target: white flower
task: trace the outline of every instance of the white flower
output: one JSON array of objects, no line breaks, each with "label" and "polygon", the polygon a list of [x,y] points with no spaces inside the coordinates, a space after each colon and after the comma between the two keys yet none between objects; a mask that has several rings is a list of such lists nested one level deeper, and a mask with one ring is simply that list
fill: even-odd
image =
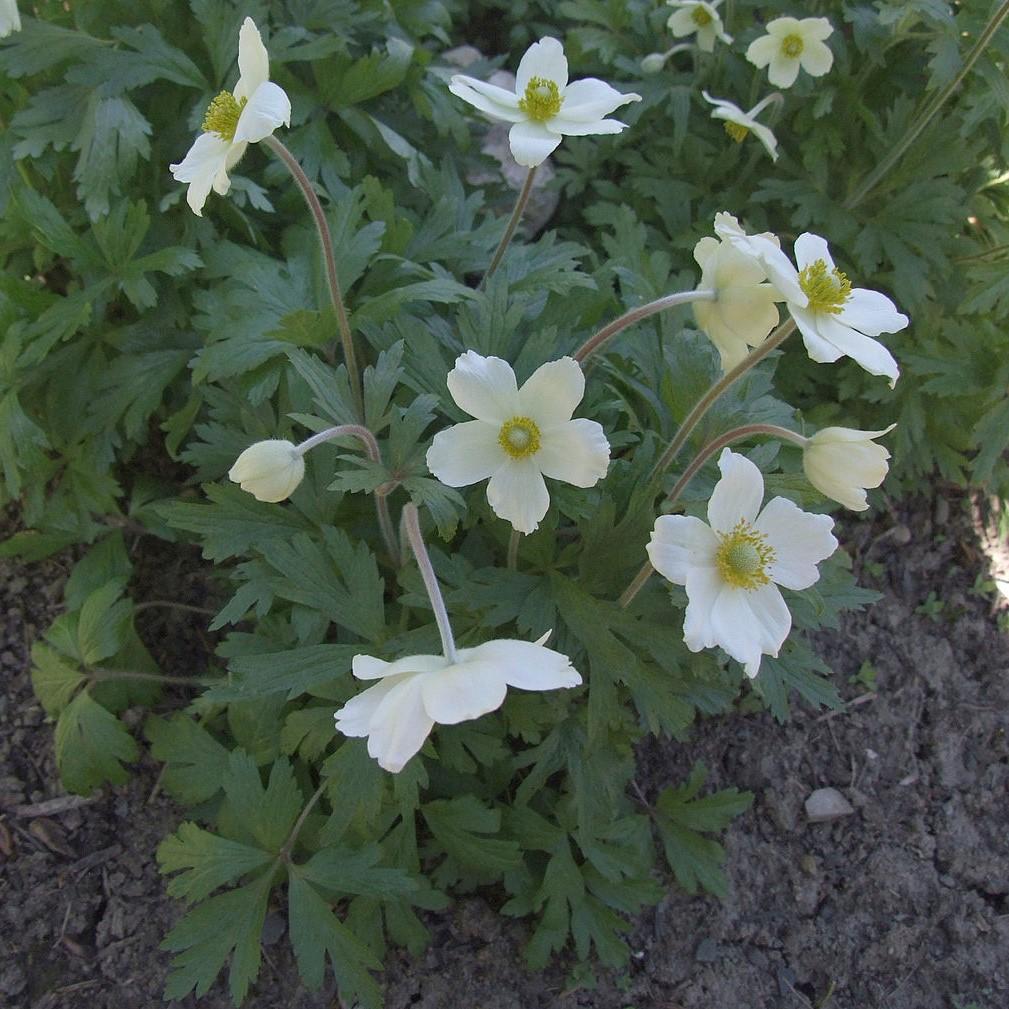
[{"label": "white flower", "polygon": [[627,125],[605,117],[626,103],[640,101],[638,94],[621,94],[601,80],[590,78],[568,83],[568,66],[561,43],[556,39],[547,37],[531,45],[522,58],[517,71],[515,93],[465,75],[453,75],[449,87],[451,92],[495,119],[512,123],[509,138],[512,154],[518,164],[530,168],[540,165],[561,142],[562,137],[620,133]]},{"label": "white flower", "polygon": [[21,23],[16,0],[0,0],[0,38],[4,38],[12,33],[21,29]]},{"label": "white flower", "polygon": [[823,428],[809,439],[804,449],[803,462],[805,473],[811,484],[823,494],[852,510],[860,511],[868,508],[865,488],[877,488],[883,481],[888,471],[889,451],[882,446],[874,444],[872,440],[890,432],[897,425],[890,425],[887,429],[879,431],[865,431],[836,427]]},{"label": "white flower", "polygon": [[269,58],[257,27],[251,18],[246,17],[240,29],[238,58],[240,77],[233,92],[223,91],[211,102],[203,122],[203,130],[181,163],[169,166],[176,181],[188,183],[187,201],[192,209],[199,217],[211,189],[224,196],[230,189],[229,171],[243,155],[248,143],[262,141],[282,125],[290,125],[291,104],[288,95],[277,85],[269,81]]},{"label": "white flower", "polygon": [[777,93],[772,93],[747,112],[743,112],[740,108],[730,101],[711,97],[706,91],[701,91],[704,99],[715,106],[711,114],[712,118],[724,120],[725,130],[734,141],[740,144],[751,131],[763,145],[774,162],[777,160],[777,140],[770,129],[756,121],[755,116],[778,97]]},{"label": "white flower", "polygon": [[758,346],[778,323],[779,314],[774,302],[782,299],[776,288],[766,282],[767,274],[759,260],[738,250],[728,242],[705,236],[695,246],[694,257],[703,272],[698,289],[715,291],[716,301],[694,301],[693,308],[698,324],[715,345],[720,354],[723,371],[729,371],[746,357],[750,348]]},{"label": "white flower", "polygon": [[569,356],[540,366],[519,390],[513,368],[504,360],[469,351],[459,356],[446,381],[456,405],[477,419],[456,425],[436,435],[427,454],[427,466],[442,483],[452,487],[466,486],[489,478],[487,497],[493,511],[521,533],[532,533],[549,508],[549,496],[543,476],[586,488],[592,486],[607,474],[610,447],[600,424],[588,419],[570,419],[583,396],[585,380],[581,367]]},{"label": "white flower", "polygon": [[722,0],[714,0],[710,3],[705,0],[667,0],[668,5],[678,8],[669,18],[667,24],[673,35],[678,38],[697,32],[697,45],[700,50],[712,53],[716,39],[729,44],[733,38],[724,32],[721,18],[717,11]]},{"label": "white flower", "polygon": [[748,236],[730,214],[717,214],[714,230],[738,249],[759,259],[766,269],[770,280],[782,294],[801,334],[810,358],[817,363],[829,363],[848,355],[871,374],[889,377],[891,389],[899,376],[899,367],[890,352],[878,341],[870,338],[883,333],[895,333],[905,328],[909,321],[885,295],[865,289],[853,289],[846,275],[835,266],[824,239],[810,233],[801,234],[795,244],[796,268],[768,234]]},{"label": "white flower", "polygon": [[455,663],[440,655],[415,655],[389,663],[367,655],[355,655],[352,667],[355,678],[381,681],[355,697],[335,713],[337,730],[351,737],[368,737],[368,753],[386,770],[397,774],[422,746],[435,723],[452,725],[479,717],[501,706],[509,686],[527,690],[544,690],[575,687],[583,681],[566,656],[543,646],[547,634],[536,643],[499,638],[473,648],[459,650]]},{"label": "white flower", "polygon": [[278,502],[287,498],[298,486],[304,477],[305,465],[302,454],[295,445],[285,440],[273,439],[258,442],[243,451],[229,471],[229,479],[240,484],[242,489],[250,493],[258,500],[266,502]]},{"label": "white flower", "polygon": [[767,34],[754,40],[747,49],[746,58],[758,68],[769,67],[768,78],[772,85],[785,88],[790,87],[796,80],[800,67],[814,77],[823,76],[832,68],[833,54],[824,41],[832,34],[833,28],[826,18],[807,18],[800,20],[793,17],[780,17],[766,24]]},{"label": "white flower", "polygon": [[764,488],[761,472],[750,460],[725,448],[718,461],[722,475],[708,503],[708,523],[691,516],[669,515],[657,518],[647,552],[654,568],[671,582],[685,586],[688,600],[684,623],[684,640],[691,652],[718,645],[740,662],[750,678],[757,676],[762,655],[777,655],[791,628],[791,615],[776,585],[798,590],[808,588],[819,579],[816,564],[831,555],[837,546],[829,516],[806,513],[786,498],[775,497],[760,511]]}]

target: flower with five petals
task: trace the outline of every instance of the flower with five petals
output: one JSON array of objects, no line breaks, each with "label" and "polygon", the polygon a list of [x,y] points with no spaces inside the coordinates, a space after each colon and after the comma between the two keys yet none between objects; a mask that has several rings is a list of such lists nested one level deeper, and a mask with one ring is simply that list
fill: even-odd
[{"label": "flower with five petals", "polygon": [[766,24],[767,33],[752,42],[746,52],[746,59],[758,68],[768,67],[768,80],[773,86],[787,88],[794,83],[801,68],[814,77],[824,76],[833,66],[833,53],[824,42],[834,31],[828,19],[820,17],[799,19],[787,16],[774,19]]},{"label": "flower with five petals", "polygon": [[250,17],[246,17],[240,29],[238,58],[240,77],[233,92],[223,91],[211,102],[203,121],[203,130],[181,163],[169,165],[176,181],[188,183],[187,200],[194,213],[200,216],[211,189],[223,196],[230,190],[229,172],[243,155],[248,144],[264,140],[282,125],[290,125],[291,104],[287,94],[276,84],[269,80],[269,58],[257,27]]},{"label": "flower with five petals", "polygon": [[517,71],[515,92],[463,75],[453,75],[449,85],[449,90],[492,118],[513,124],[509,132],[509,141],[512,154],[518,164],[530,168],[540,165],[560,143],[563,137],[621,133],[627,124],[606,117],[624,104],[641,100],[638,94],[623,94],[594,77],[568,83],[568,65],[561,43],[555,38],[547,37],[531,45],[522,58]]},{"label": "flower with five petals", "polygon": [[723,23],[717,10],[722,0],[667,0],[668,4],[677,8],[666,23],[675,38],[681,38],[696,32],[697,36],[696,43],[699,50],[707,52],[713,52],[716,39],[729,44],[733,38],[725,33]]},{"label": "flower with five petals", "polygon": [[725,448],[717,462],[722,474],[707,505],[708,524],[693,516],[667,515],[658,517],[648,547],[648,556],[654,568],[671,582],[685,586],[688,599],[684,622],[684,641],[691,652],[718,645],[743,665],[748,677],[757,676],[762,655],[777,656],[791,628],[791,615],[777,586],[798,590],[810,587],[819,579],[817,564],[831,555],[838,545],[831,531],[833,522],[829,516],[806,513],[786,498],[776,497],[761,509],[765,486],[759,469],[748,459]]}]

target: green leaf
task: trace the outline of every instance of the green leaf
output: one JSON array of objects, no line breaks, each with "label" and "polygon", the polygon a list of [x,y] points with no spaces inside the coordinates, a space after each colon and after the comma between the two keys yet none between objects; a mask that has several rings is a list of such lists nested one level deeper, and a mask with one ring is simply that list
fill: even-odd
[{"label": "green leaf", "polygon": [[246,996],[249,986],[258,974],[261,955],[261,937],[270,889],[270,873],[265,873],[248,885],[215,896],[188,912],[163,941],[161,948],[176,952],[166,984],[165,998],[171,1000],[183,999],[192,990],[198,998],[205,995],[230,955],[229,988],[233,1004],[238,1007]]},{"label": "green leaf", "polygon": [[209,696],[216,700],[231,700],[246,697],[258,697],[284,692],[291,699],[349,674],[353,657],[362,650],[356,645],[321,644],[302,647],[283,651],[233,657],[228,665],[237,676],[233,683],[214,689]]},{"label": "green leaf", "polygon": [[231,751],[227,772],[221,784],[225,792],[231,818],[265,850],[277,853],[286,841],[303,805],[302,794],[295,781],[290,762],[282,756],[272,764],[267,788],[263,788],[259,770],[252,756],[239,749]]},{"label": "green leaf", "polygon": [[61,713],[55,729],[55,756],[64,787],[70,792],[87,795],[96,787],[107,781],[117,785],[125,783],[129,775],[122,764],[135,761],[138,756],[137,745],[123,724],[107,710],[91,698],[87,691],[81,691]]},{"label": "green leaf", "polygon": [[100,540],[74,566],[64,588],[64,601],[68,610],[79,610],[91,593],[114,581],[119,581],[124,587],[132,572],[132,563],[128,555],[122,532],[117,530]]},{"label": "green leaf", "polygon": [[298,870],[305,879],[323,888],[332,895],[357,895],[389,900],[407,897],[419,889],[417,882],[402,869],[381,867],[376,864],[381,858],[381,850],[377,844],[372,843],[358,851],[336,846],[327,847],[318,852]]},{"label": "green leaf", "polygon": [[432,833],[446,854],[466,866],[473,867],[497,874],[517,866],[520,861],[518,842],[485,836],[501,832],[501,811],[488,808],[474,796],[467,795],[455,799],[431,801],[422,807],[422,813]]},{"label": "green leaf", "polygon": [[177,830],[162,841],[157,850],[157,858],[162,874],[181,873],[167,884],[168,893],[189,902],[203,900],[216,889],[264,866],[273,859],[272,855],[259,849],[215,835],[190,822],[183,822]]},{"label": "green leaf", "polygon": [[93,665],[114,654],[124,647],[132,615],[132,602],[128,599],[120,599],[124,586],[121,578],[115,578],[104,586],[90,593],[81,607],[77,631],[80,655],[86,665]]},{"label": "green leaf", "polygon": [[65,658],[41,642],[37,642],[32,646],[31,655],[32,661],[31,678],[34,691],[47,714],[55,717],[65,708],[79,687],[87,680],[77,666],[66,663]]},{"label": "green leaf", "polygon": [[222,780],[228,768],[229,751],[189,716],[179,713],[166,719],[150,715],[145,725],[145,734],[151,744],[152,757],[165,763],[161,778],[162,784],[167,792],[181,802],[193,805],[211,798],[220,791]]}]

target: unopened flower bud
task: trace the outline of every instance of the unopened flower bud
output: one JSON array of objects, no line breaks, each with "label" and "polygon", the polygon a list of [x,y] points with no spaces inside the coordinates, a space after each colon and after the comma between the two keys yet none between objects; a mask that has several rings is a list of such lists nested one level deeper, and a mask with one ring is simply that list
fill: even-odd
[{"label": "unopened flower bud", "polygon": [[253,495],[257,500],[265,502],[279,502],[290,496],[303,479],[305,470],[304,460],[294,444],[286,440],[272,439],[258,442],[243,451],[229,471],[228,476],[232,481],[240,484],[243,490]]},{"label": "unopened flower bud", "polygon": [[887,473],[890,454],[885,447],[872,443],[872,439],[888,434],[896,425],[880,431],[863,431],[832,426],[818,432],[807,442],[803,457],[804,470],[811,484],[823,494],[852,510],[860,511],[869,508],[865,489],[879,487]]},{"label": "unopened flower bud", "polygon": [[665,65],[667,58],[667,54],[653,52],[648,54],[642,58],[640,62],[641,72],[646,75],[653,75],[661,72]]}]

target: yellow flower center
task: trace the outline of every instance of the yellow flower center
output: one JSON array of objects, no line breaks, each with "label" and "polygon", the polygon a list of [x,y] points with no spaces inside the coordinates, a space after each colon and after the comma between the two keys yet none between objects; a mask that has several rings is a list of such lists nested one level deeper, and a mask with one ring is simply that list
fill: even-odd
[{"label": "yellow flower center", "polygon": [[724,121],[724,127],[726,132],[735,142],[740,143],[747,137],[750,131],[749,128],[735,122],[729,121]]},{"label": "yellow flower center", "polygon": [[715,556],[716,566],[723,580],[734,587],[751,590],[771,582],[765,570],[775,559],[775,552],[768,542],[765,535],[757,531],[745,520],[740,520],[730,533],[719,534],[721,541]]},{"label": "yellow flower center", "polygon": [[558,114],[562,105],[562,100],[558,86],[554,81],[540,77],[533,77],[528,83],[523,97],[519,102],[519,108],[530,120],[540,123],[544,123]]},{"label": "yellow flower center", "polygon": [[712,16],[704,7],[699,6],[694,8],[691,14],[691,18],[698,27],[702,28],[710,24],[713,20]]},{"label": "yellow flower center", "polygon": [[222,139],[229,142],[233,140],[241,113],[247,102],[247,98],[242,98],[240,102],[231,92],[223,91],[211,101],[205,115],[202,126],[203,131],[216,134]]},{"label": "yellow flower center", "polygon": [[540,449],[541,443],[540,428],[530,417],[516,416],[505,422],[500,429],[498,440],[507,455],[514,459],[522,459],[533,455]]},{"label": "yellow flower center", "polygon": [[852,288],[847,276],[835,267],[829,270],[826,263],[822,258],[803,268],[799,275],[799,285],[808,298],[808,307],[811,311],[837,314],[850,296]]},{"label": "yellow flower center", "polygon": [[784,37],[781,42],[781,51],[786,57],[793,58],[799,57],[803,51],[804,47],[803,39],[800,35],[792,33]]}]

